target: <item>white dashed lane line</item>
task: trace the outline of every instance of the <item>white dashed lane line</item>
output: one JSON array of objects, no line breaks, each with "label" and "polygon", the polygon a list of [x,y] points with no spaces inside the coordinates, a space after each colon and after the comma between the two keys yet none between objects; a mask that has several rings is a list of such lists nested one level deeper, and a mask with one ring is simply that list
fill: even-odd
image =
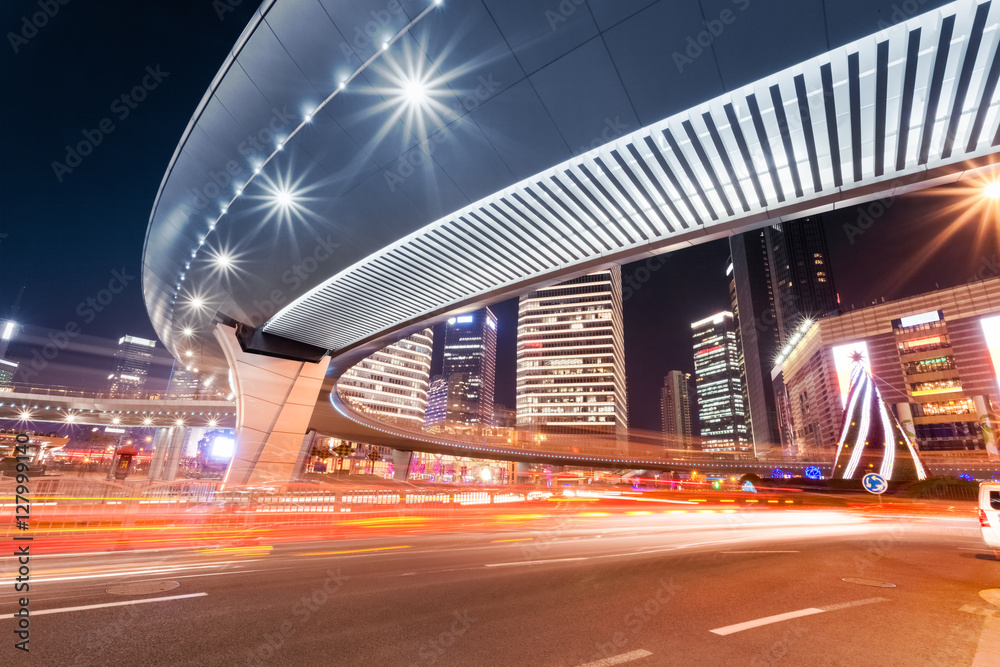
[{"label": "white dashed lane line", "polygon": [[[109,603],[72,607],[31,611],[32,616],[80,611],[95,609],[166,601],[198,597],[207,596],[206,592],[199,593],[133,600]],[[13,613],[7,618],[14,618]]]},{"label": "white dashed lane line", "polygon": [[858,606],[888,601],[888,599],[879,597],[831,605],[820,608],[808,608],[765,617],[757,619],[710,630],[714,634],[724,636],[767,625],[807,616]]},{"label": "white dashed lane line", "polygon": [[577,667],[609,667],[634,661],[646,657],[651,656],[652,652],[643,649],[639,649],[630,652],[614,656],[608,657],[581,665]]}]

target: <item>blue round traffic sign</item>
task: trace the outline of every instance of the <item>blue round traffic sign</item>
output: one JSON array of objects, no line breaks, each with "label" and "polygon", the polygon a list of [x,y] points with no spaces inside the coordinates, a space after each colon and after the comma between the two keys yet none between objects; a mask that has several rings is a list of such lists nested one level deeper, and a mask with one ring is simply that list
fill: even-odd
[{"label": "blue round traffic sign", "polygon": [[865,489],[869,492],[875,494],[883,494],[888,488],[887,480],[877,473],[868,473],[863,477],[862,482]]}]

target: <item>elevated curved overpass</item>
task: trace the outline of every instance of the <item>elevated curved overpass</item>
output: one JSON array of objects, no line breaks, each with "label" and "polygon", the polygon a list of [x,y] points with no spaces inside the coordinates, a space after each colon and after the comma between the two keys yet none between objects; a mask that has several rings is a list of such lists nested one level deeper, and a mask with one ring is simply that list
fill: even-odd
[{"label": "elevated curved overpass", "polygon": [[542,4],[527,0],[302,1],[264,1],[208,90],[184,134],[157,195],[144,248],[143,287],[150,318],[168,350],[206,373],[226,375],[230,368],[214,330],[217,323],[236,324],[242,350],[315,361],[329,353],[332,378],[369,353],[438,319],[583,272],[872,198],[954,181],[994,164],[999,141],[997,106],[999,7],[990,2],[923,2],[920,16],[906,16],[896,3],[879,0],[767,2],[692,0]]}]

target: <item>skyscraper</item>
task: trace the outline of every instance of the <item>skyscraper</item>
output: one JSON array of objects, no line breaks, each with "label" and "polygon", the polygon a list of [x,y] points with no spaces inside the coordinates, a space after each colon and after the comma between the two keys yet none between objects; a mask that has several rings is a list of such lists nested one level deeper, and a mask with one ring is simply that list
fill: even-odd
[{"label": "skyscraper", "polygon": [[446,421],[447,416],[448,384],[447,378],[442,375],[435,375],[430,381],[428,389],[427,403],[425,411],[423,424],[425,429],[435,429],[443,427]]},{"label": "skyscraper", "polygon": [[662,429],[666,446],[671,449],[689,449],[692,445],[692,428],[690,398],[689,388],[691,377],[689,373],[674,370],[668,373],[664,380],[664,385],[661,389],[661,417]]},{"label": "skyscraper", "polygon": [[118,341],[118,348],[114,356],[115,360],[114,372],[108,377],[108,392],[112,397],[123,398],[137,398],[144,390],[152,358],[152,351],[155,347],[155,341],[133,336],[125,335]]},{"label": "skyscraper", "polygon": [[468,426],[492,426],[497,342],[497,319],[488,307],[474,312],[450,318],[446,323],[442,374],[448,381],[448,399],[447,420],[449,424]]},{"label": "skyscraper", "polygon": [[801,220],[770,226],[766,231],[775,309],[780,343],[784,345],[799,327],[803,320],[814,319],[838,310],[838,300],[829,264],[829,255],[821,216],[812,216]]},{"label": "skyscraper", "polygon": [[175,361],[173,365],[170,377],[168,382],[167,395],[167,399],[192,399],[197,398],[199,391],[199,378],[197,374],[187,370],[182,363]]},{"label": "skyscraper", "polygon": [[837,297],[829,264],[829,256],[821,216],[812,216],[801,220],[775,225],[731,237],[730,246],[734,270],[733,276],[739,319],[740,340],[744,357],[745,393],[752,439],[758,457],[779,446],[781,439],[773,385],[770,371],[782,346],[786,344],[804,319],[813,319],[838,309]]},{"label": "skyscraper", "polygon": [[428,328],[381,349],[346,371],[337,385],[340,395],[362,411],[377,419],[383,419],[396,425],[420,429],[424,422],[431,358],[433,331]]},{"label": "skyscraper", "polygon": [[2,359],[0,359],[0,391],[3,391],[5,387],[9,391],[13,382],[13,378],[16,373],[18,367],[18,363]]},{"label": "skyscraper", "polygon": [[726,311],[692,324],[693,344],[701,442],[702,451],[727,452],[741,452],[749,450],[750,446],[745,420],[745,409],[739,369],[739,345],[733,314]]},{"label": "skyscraper", "polygon": [[517,341],[517,425],[546,433],[606,433],[624,436],[628,427],[620,266],[533,291],[520,299]]}]

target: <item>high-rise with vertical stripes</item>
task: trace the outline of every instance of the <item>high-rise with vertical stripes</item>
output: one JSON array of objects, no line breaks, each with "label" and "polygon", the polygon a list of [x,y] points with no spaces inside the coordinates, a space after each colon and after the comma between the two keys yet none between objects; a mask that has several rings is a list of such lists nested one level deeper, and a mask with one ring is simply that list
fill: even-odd
[{"label": "high-rise with vertical stripes", "polygon": [[428,328],[381,349],[346,371],[337,385],[339,394],[365,413],[401,426],[422,429],[427,401],[433,338],[433,330]]},{"label": "high-rise with vertical stripes", "polygon": [[747,427],[739,364],[739,340],[732,312],[725,311],[691,324],[693,346],[701,447],[702,451],[721,452],[745,452],[751,448]]},{"label": "high-rise with vertical stripes", "polygon": [[518,427],[545,433],[578,433],[611,434],[624,438],[628,425],[625,368],[624,335],[620,268],[616,266],[534,291],[520,299],[517,340],[517,367],[516,394]]}]

